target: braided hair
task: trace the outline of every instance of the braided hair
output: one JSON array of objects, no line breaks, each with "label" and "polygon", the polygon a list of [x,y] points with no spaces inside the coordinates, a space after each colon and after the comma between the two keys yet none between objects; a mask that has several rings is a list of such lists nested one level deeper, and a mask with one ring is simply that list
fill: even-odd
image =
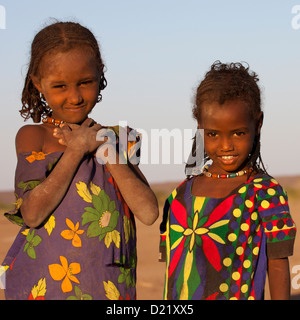
[{"label": "braided hair", "polygon": [[29,65],[22,94],[22,108],[20,111],[21,116],[26,120],[32,118],[34,123],[38,123],[41,121],[41,117],[51,115],[51,110],[43,97],[34,85],[31,76],[40,76],[40,67],[43,57],[47,54],[52,54],[58,52],[67,52],[72,49],[85,47],[94,54],[100,81],[98,103],[102,100],[101,91],[106,87],[107,83],[104,74],[104,65],[101,56],[98,43],[92,32],[78,23],[72,22],[56,22],[44,28],[36,34],[31,46],[31,56]]},{"label": "braided hair", "polygon": [[[193,109],[193,116],[199,123],[201,119],[202,108],[205,103],[217,102],[221,105],[228,101],[240,100],[246,103],[251,117],[258,123],[259,118],[262,114],[260,89],[257,83],[259,79],[256,73],[249,70],[249,65],[245,66],[241,63],[230,63],[226,64],[216,61],[213,64],[198,87],[196,93]],[[260,149],[261,145],[260,140],[260,133],[257,132],[254,141],[253,147],[248,159],[247,166],[252,168],[259,173],[267,173],[261,157]],[[194,155],[197,148],[197,140],[195,136],[193,143],[192,152],[191,154]],[[205,163],[210,160],[205,152],[201,164]],[[197,165],[195,160],[195,163],[189,164],[186,165],[186,171]]]}]

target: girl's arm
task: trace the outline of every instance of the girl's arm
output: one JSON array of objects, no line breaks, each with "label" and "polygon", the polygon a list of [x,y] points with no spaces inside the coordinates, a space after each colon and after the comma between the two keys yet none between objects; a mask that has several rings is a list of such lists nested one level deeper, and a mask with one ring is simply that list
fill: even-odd
[{"label": "girl's arm", "polygon": [[[109,154],[102,154],[101,152],[97,152],[96,156],[102,155],[107,168],[110,172],[116,183],[124,200],[134,215],[143,223],[147,225],[150,225],[154,223],[158,217],[159,212],[157,200],[155,195],[149,186],[147,181],[137,165],[125,164],[119,162],[119,156],[115,148],[111,146]],[[63,132],[56,128],[54,136],[59,139],[59,142],[64,145],[67,145]],[[70,125],[74,132],[77,130],[77,125]],[[111,158],[111,161],[107,160]]]},{"label": "girl's arm", "polygon": [[271,299],[274,300],[290,300],[290,281],[289,262],[288,258],[282,258],[280,259],[268,259],[268,271],[269,283]]},{"label": "girl's arm", "polygon": [[126,203],[135,216],[143,223],[147,225],[151,225],[155,222],[158,217],[159,212],[157,200],[155,195],[149,186],[146,179],[140,170],[137,165],[131,165],[129,162],[127,166],[126,164],[119,163],[119,157],[115,149],[113,152],[115,153],[111,155],[112,159],[117,159],[111,165],[108,161],[106,164],[107,169],[108,169],[116,182],[121,193]]},{"label": "girl's arm", "polygon": [[[38,227],[53,211],[59,204],[65,195],[76,171],[82,159],[85,154],[93,151],[98,147],[100,143],[96,141],[96,134],[101,125],[96,125],[89,127],[91,123],[92,119],[87,119],[75,132],[69,131],[62,128],[63,131],[67,131],[64,137],[68,140],[68,145],[63,154],[60,160],[47,178],[40,184],[33,189],[24,199],[20,208],[23,219],[27,226],[32,227]],[[20,131],[16,138],[16,142],[17,154],[29,148],[30,144],[28,139],[32,139],[32,147],[37,151],[41,151],[41,146],[37,134],[38,126],[30,126]]]}]

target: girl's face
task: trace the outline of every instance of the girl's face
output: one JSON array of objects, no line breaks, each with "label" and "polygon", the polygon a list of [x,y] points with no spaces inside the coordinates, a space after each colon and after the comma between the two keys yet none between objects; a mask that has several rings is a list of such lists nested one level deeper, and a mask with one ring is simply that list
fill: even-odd
[{"label": "girl's face", "polygon": [[245,168],[246,166],[248,157],[253,147],[255,136],[260,130],[262,123],[262,116],[257,123],[250,115],[246,103],[242,101],[237,100],[235,101],[229,101],[220,106],[218,102],[204,104],[201,114],[201,120],[199,124],[199,128],[204,130],[204,146],[207,154],[213,162],[210,168],[210,172],[221,174],[231,172],[236,172]]},{"label": "girl's face", "polygon": [[70,123],[80,123],[86,119],[87,115],[91,112],[97,101],[100,81],[97,70],[95,58],[89,50],[76,48],[66,52],[59,52],[50,54],[43,57],[39,71],[40,77],[31,76],[36,87],[44,96],[49,106],[52,110],[52,117]]}]

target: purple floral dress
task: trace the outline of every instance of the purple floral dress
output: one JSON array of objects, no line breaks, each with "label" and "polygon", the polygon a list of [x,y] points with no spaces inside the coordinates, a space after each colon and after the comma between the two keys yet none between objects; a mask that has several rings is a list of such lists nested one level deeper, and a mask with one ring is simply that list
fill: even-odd
[{"label": "purple floral dress", "polygon": [[[18,158],[15,180],[16,208],[14,214],[6,213],[8,218],[22,227],[7,255],[2,265],[6,270],[6,299],[56,300],[60,299],[87,300],[96,299],[100,300],[109,299],[113,300],[136,299],[136,233],[134,217],[122,197],[115,182],[106,167],[98,162],[95,156],[89,155],[83,159],[74,177],[64,198],[51,215],[37,228],[28,228],[23,222],[19,209],[22,204],[22,199],[48,176],[59,161],[63,153],[57,152],[48,154],[32,152],[33,153],[21,153]],[[134,141],[129,147],[135,146]],[[136,150],[130,148],[131,153]],[[120,155],[125,152],[119,150]]]}]

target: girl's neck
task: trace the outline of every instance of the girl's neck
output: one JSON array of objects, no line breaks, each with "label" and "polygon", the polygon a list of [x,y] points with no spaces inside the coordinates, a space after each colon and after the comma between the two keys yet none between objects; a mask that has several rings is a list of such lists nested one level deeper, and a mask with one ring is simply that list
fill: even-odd
[{"label": "girl's neck", "polygon": [[196,177],[193,182],[191,192],[193,196],[213,198],[222,199],[226,197],[232,193],[232,191],[243,185],[247,181],[255,176],[253,172],[250,178],[245,175],[236,178],[228,179],[215,179],[209,178],[204,175],[200,175]]},{"label": "girl's neck", "polygon": [[202,174],[209,178],[216,179],[221,179],[236,178],[242,176],[246,174],[250,175],[253,171],[253,169],[251,168],[245,168],[241,170],[234,172],[218,173],[214,173],[210,171],[210,167],[205,165],[202,171]]},{"label": "girl's neck", "polygon": [[[254,177],[259,173],[254,170],[247,171],[242,174],[237,174],[237,172],[225,173],[228,175],[233,175],[230,177],[219,176],[215,173],[218,170],[214,170],[214,176],[212,177],[208,175],[202,174],[196,177],[194,180],[191,191],[192,195],[196,196],[214,198],[224,198],[228,196],[234,190],[245,183],[245,182]],[[210,166],[207,171],[210,172]],[[248,168],[246,166],[245,170]]]},{"label": "girl's neck", "polygon": [[46,118],[45,116],[42,120],[43,123],[45,124],[49,124],[59,127],[61,124],[66,123],[64,121],[57,119],[47,116]]},{"label": "girl's neck", "polygon": [[67,123],[80,125],[88,118],[85,118],[82,122],[78,123],[73,123],[66,121],[61,120],[57,118],[50,116],[45,116],[42,120],[42,121],[44,124],[48,124],[59,127],[62,124]]}]

